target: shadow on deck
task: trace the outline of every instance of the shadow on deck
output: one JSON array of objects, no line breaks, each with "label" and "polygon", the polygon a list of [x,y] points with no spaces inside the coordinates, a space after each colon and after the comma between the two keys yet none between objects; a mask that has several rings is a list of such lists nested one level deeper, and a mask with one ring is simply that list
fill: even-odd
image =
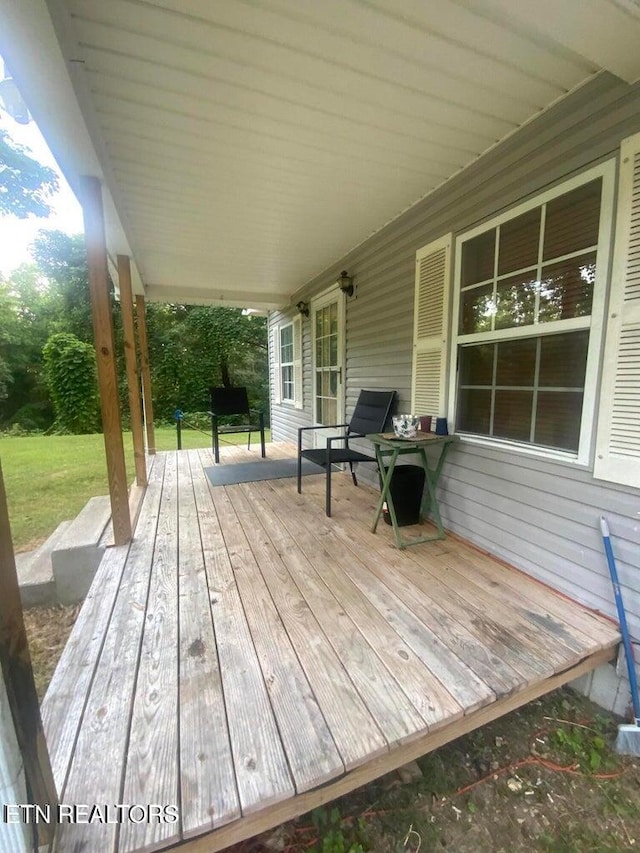
[{"label": "shadow on deck", "polygon": [[[336,476],[333,519],[324,516],[324,477],[307,476],[301,497],[292,478],[212,488],[203,469],[213,463],[210,450],[157,454],[132,545],[108,548],[43,703],[43,719],[61,802],[109,805],[111,821],[61,826],[57,851],[135,851],[160,849],[184,841],[188,850],[211,853],[333,799],[573,679],[612,657],[620,635],[611,623],[453,537],[398,551],[385,524],[369,532],[377,493],[365,485],[354,489],[348,477]],[[258,453],[228,447],[224,461],[255,459]],[[295,455],[290,445],[271,444],[267,457]],[[137,807],[123,812],[126,822],[115,823],[115,804]]]}]

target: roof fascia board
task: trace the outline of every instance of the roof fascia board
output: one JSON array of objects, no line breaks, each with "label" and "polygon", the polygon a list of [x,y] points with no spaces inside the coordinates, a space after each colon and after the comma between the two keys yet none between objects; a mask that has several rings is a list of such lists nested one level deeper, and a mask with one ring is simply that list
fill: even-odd
[{"label": "roof fascia board", "polygon": [[532,31],[543,37],[559,44],[585,59],[631,84],[640,78],[640,14],[605,0],[536,0],[536,2],[507,0],[483,0],[482,7],[485,14],[488,6],[503,22],[508,21],[518,26],[530,36]]},{"label": "roof fascia board", "polygon": [[288,297],[283,294],[272,292],[260,292],[221,290],[213,286],[205,290],[192,287],[176,287],[161,285],[155,285],[151,283],[146,286],[145,299],[151,302],[158,302],[184,304],[212,305],[243,308],[250,308],[268,311],[283,308],[289,303]]},{"label": "roof fascia board", "polygon": [[[114,200],[105,178],[105,173],[89,130],[77,90],[72,81],[59,36],[60,28],[55,26],[54,15],[63,13],[61,5],[55,0],[50,4],[42,0],[0,0],[0,16],[2,20],[0,31],[0,52],[5,60],[31,113],[43,134],[52,153],[76,197],[80,199],[80,176],[85,175],[97,176],[102,182],[104,211],[109,255],[133,254]],[[135,260],[132,264],[132,284],[136,293],[141,294],[145,291]]]}]

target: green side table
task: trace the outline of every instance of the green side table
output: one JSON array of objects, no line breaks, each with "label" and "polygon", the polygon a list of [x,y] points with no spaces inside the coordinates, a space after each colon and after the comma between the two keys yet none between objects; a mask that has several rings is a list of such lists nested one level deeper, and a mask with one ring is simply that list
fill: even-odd
[{"label": "green side table", "polygon": [[[458,440],[456,435],[443,436],[419,432],[415,439],[399,439],[392,433],[369,434],[366,438],[373,443],[382,481],[381,495],[378,502],[371,531],[375,534],[385,501],[389,511],[397,547],[403,549],[411,545],[445,538],[436,493],[436,489],[448,451],[452,443]],[[420,516],[422,520],[430,511],[437,528],[437,534],[406,539],[401,536],[391,493],[391,482],[396,463],[400,456],[410,454],[417,455],[425,471],[426,488],[421,501]],[[430,465],[427,449],[437,444],[440,451],[434,466]]]}]

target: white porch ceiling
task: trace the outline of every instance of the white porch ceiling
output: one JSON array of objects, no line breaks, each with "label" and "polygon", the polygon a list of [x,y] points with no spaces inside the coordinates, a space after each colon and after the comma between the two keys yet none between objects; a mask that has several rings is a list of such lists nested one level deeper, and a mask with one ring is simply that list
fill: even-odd
[{"label": "white porch ceiling", "polygon": [[280,307],[305,284],[370,235],[542,111],[604,68],[633,83],[640,75],[640,15],[635,0],[381,0],[23,0],[1,0],[0,49],[72,187],[84,173],[104,179],[109,252],[132,254],[137,272],[136,289],[152,300],[236,304],[251,307]]}]

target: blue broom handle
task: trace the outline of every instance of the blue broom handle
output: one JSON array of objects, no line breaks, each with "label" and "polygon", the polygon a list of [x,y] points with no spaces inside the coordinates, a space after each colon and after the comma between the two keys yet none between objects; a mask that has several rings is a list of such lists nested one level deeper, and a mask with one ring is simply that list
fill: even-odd
[{"label": "blue broom handle", "polygon": [[605,518],[601,516],[600,523],[605,551],[609,568],[620,625],[627,664],[634,714],[637,725],[640,720],[640,699],[636,675],[635,660],[618,578],[615,560],[611,544],[608,524]]}]

